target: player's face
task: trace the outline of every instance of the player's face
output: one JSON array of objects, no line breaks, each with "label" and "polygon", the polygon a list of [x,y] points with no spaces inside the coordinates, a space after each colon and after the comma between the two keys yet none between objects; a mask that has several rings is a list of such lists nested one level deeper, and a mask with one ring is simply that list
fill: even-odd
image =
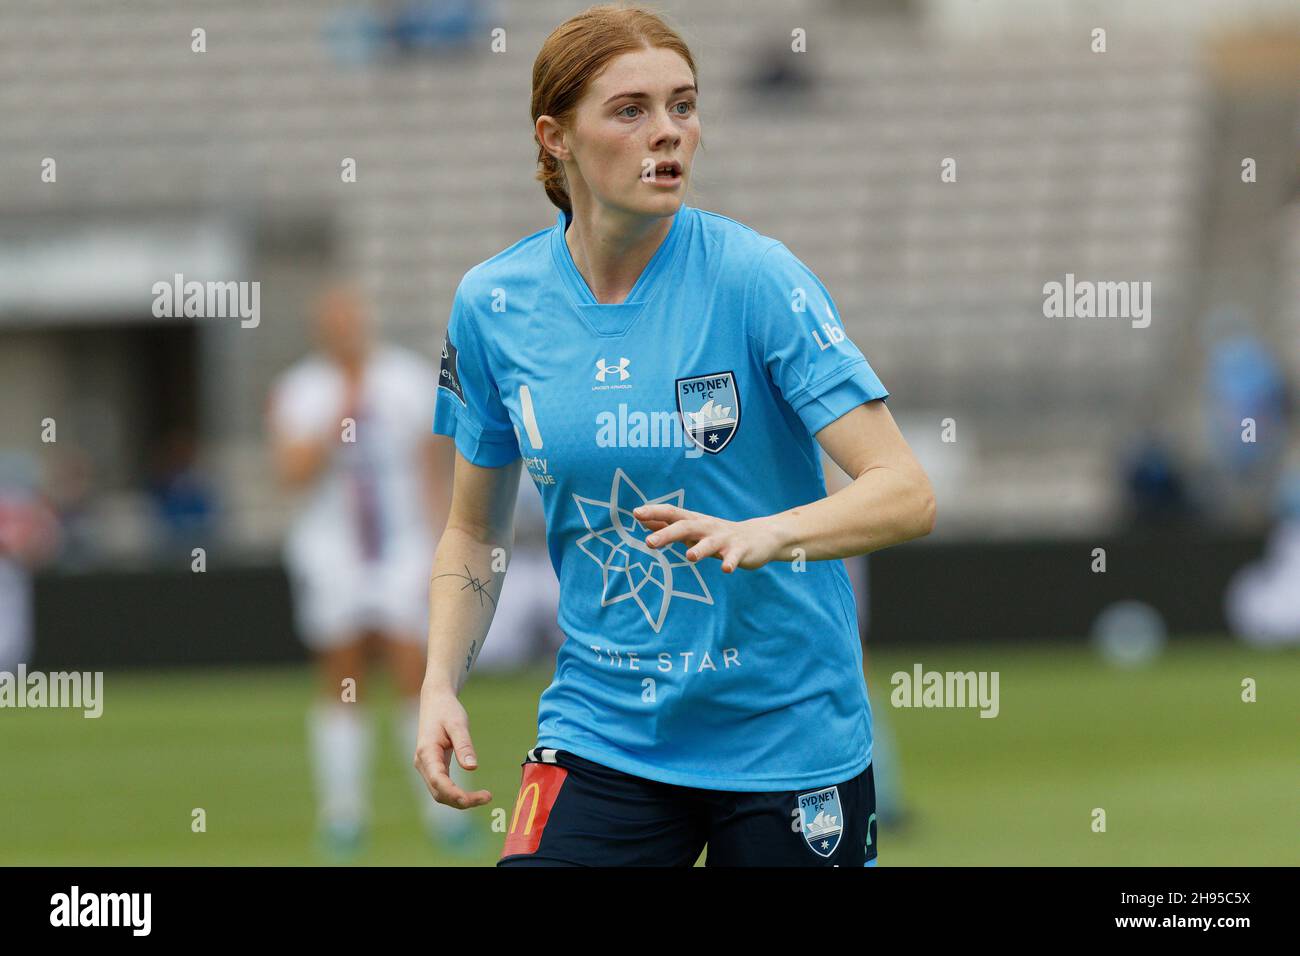
[{"label": "player's face", "polygon": [[[700,131],[693,74],[685,60],[674,51],[658,48],[625,53],[613,59],[591,83],[579,105],[567,143],[573,154],[567,171],[571,190],[585,187],[594,201],[632,213],[662,216],[673,215],[684,200]],[[666,175],[656,167],[671,160],[680,165],[678,175]]]}]

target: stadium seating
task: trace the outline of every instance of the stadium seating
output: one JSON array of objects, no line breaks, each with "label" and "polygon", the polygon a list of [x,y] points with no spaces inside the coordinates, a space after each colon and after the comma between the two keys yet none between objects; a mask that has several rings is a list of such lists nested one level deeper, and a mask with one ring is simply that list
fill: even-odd
[{"label": "stadium seating", "polygon": [[[699,62],[706,149],[698,155],[691,200],[781,239],[823,278],[854,337],[893,393],[894,412],[922,446],[949,416],[973,447],[943,511],[946,529],[978,524],[1006,531],[1094,527],[1116,513],[1112,451],[1134,425],[1133,411],[1182,383],[1181,351],[1197,313],[1192,296],[1209,117],[1205,76],[1192,39],[1149,24],[1099,56],[1069,30],[1018,43],[1006,34],[952,37],[953,31],[855,14],[848,5],[760,0],[745,3],[660,3],[682,26]],[[428,58],[349,65],[336,62],[324,37],[340,3],[234,0],[219,4],[133,2],[129,9],[92,0],[10,0],[0,33],[0,113],[4,118],[0,206],[7,216],[233,213],[257,232],[265,218],[324,230],[334,270],[358,273],[388,334],[433,356],[456,284],[465,269],[555,218],[533,174],[528,88],[532,59],[546,33],[580,5],[556,0],[501,5],[507,52]],[[223,428],[209,440],[242,545],[274,542],[284,517],[260,453],[260,415],[266,384],[306,343],[301,297],[266,292],[277,311],[254,333],[227,331],[205,338],[204,374],[239,388],[217,391]],[[1151,281],[1156,319],[1144,330],[1117,319],[1068,322],[1043,317],[1043,286],[1069,274],[1096,279]],[[748,87],[761,49],[784,49],[795,26],[808,30],[810,91],[785,99],[762,99]],[[257,259],[257,268],[306,290],[312,275]],[[57,189],[40,182],[36,172],[46,155],[60,162]],[[956,159],[957,182],[940,182],[940,162]],[[191,53],[191,30],[205,29],[207,53]],[[345,156],[358,163],[357,183],[340,181]],[[1300,263],[1300,226],[1292,225],[1291,264]],[[1300,335],[1290,357],[1300,368]]]}]

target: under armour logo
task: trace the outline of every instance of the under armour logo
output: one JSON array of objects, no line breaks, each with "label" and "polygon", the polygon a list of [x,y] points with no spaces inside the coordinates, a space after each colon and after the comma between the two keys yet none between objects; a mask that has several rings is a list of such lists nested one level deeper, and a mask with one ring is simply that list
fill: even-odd
[{"label": "under armour logo", "polygon": [[597,370],[596,379],[604,383],[606,375],[616,372],[618,373],[620,381],[626,380],[630,374],[627,370],[630,360],[626,357],[621,357],[617,366],[611,366],[607,365],[603,357],[596,361]]}]

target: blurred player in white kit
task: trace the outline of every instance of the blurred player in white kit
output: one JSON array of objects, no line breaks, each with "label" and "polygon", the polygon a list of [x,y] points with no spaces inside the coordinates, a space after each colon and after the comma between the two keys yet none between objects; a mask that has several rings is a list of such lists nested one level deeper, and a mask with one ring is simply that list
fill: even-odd
[{"label": "blurred player in white kit", "polygon": [[[318,350],[283,372],[273,386],[267,409],[276,471],[283,484],[301,490],[304,496],[284,548],[299,634],[313,652],[320,676],[319,693],[308,714],[308,738],[318,798],[318,835],[325,849],[339,856],[355,852],[363,842],[369,818],[371,719],[364,675],[368,649],[377,643],[390,667],[398,694],[396,754],[415,789],[429,836],[456,847],[471,839],[466,816],[433,800],[413,764],[427,638],[428,582],[436,541],[446,521],[453,470],[449,444],[431,431],[437,384],[437,370],[416,352],[375,340],[360,295],[347,285],[327,289],[314,305]],[[358,690],[348,703],[345,680]]]},{"label": "blurred player in white kit", "polygon": [[31,457],[22,453],[0,450],[0,671],[15,673],[19,664],[30,664],[33,656],[33,613],[32,572],[40,565],[50,560],[58,551],[60,539],[57,519],[38,488],[37,465]]}]

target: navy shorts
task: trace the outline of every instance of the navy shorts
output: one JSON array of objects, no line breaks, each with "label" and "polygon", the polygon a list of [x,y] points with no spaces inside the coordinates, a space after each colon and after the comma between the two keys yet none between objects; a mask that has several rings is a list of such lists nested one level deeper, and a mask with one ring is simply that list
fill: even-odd
[{"label": "navy shorts", "polygon": [[825,786],[786,791],[746,792],[691,788],[653,781],[606,767],[566,751],[536,748],[528,754],[499,866],[693,866],[707,846],[706,866],[874,866],[877,858],[874,779],[871,766],[847,781],[828,781]]}]

